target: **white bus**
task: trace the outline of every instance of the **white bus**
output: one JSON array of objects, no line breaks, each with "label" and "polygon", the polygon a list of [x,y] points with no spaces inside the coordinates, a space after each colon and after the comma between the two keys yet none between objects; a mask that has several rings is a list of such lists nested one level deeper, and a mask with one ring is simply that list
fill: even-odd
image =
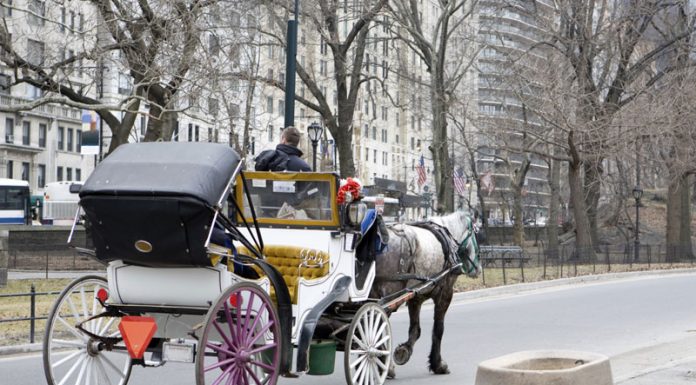
[{"label": "white bus", "polygon": [[46,224],[61,225],[72,225],[77,211],[79,199],[78,194],[70,193],[70,186],[76,182],[65,181],[60,182],[53,182],[47,183],[44,189],[44,203],[42,219],[42,223]]},{"label": "white bus", "polygon": [[31,224],[30,205],[30,193],[29,184],[27,181],[12,179],[0,178],[0,224]]},{"label": "white bus", "polygon": [[[384,199],[384,206],[383,210],[382,217],[386,223],[394,223],[400,221],[401,212],[401,208],[398,199],[389,197],[378,197]],[[375,208],[375,203],[379,198],[375,196],[366,196],[361,200],[367,204],[368,208]]]}]

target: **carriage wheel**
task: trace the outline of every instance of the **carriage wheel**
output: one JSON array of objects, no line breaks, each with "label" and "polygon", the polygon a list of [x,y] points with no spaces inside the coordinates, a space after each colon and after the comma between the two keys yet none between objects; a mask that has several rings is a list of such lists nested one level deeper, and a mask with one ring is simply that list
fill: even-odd
[{"label": "carriage wheel", "polygon": [[385,382],[392,360],[392,347],[391,326],[387,314],[381,307],[374,303],[367,303],[361,307],[355,315],[350,325],[346,339],[344,355],[344,369],[347,385],[380,385]]},{"label": "carriage wheel", "polygon": [[[104,278],[96,276],[84,276],[73,281],[61,292],[48,317],[43,344],[43,359],[45,375],[49,385],[113,384],[125,385],[128,381],[131,371],[131,360],[122,342],[111,348],[74,327],[87,318],[104,312],[104,308],[96,297],[99,289],[107,289],[107,283]],[[102,317],[83,323],[82,328],[96,335],[114,337],[119,337],[118,318],[110,317]]]},{"label": "carriage wheel", "polygon": [[275,385],[278,379],[280,368],[280,355],[281,349],[280,326],[277,313],[273,303],[267,293],[258,285],[242,282],[229,287],[216,301],[208,312],[196,356],[196,380],[198,385],[213,384],[222,384]]}]

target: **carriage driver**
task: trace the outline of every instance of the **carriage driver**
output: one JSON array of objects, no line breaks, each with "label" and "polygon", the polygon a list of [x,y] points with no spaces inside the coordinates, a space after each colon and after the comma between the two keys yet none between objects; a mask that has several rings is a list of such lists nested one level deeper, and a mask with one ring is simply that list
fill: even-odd
[{"label": "carriage driver", "polygon": [[308,164],[300,157],[304,154],[298,147],[300,139],[300,133],[298,129],[292,126],[288,126],[282,131],[280,141],[275,150],[267,150],[260,153],[255,159],[256,163],[255,168],[256,171],[291,171],[308,172],[312,171]]}]

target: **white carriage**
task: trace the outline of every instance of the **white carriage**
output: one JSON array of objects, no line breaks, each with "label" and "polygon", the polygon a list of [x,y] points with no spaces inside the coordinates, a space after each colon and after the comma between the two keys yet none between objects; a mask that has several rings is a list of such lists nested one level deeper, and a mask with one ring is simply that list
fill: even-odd
[{"label": "white carriage", "polygon": [[44,342],[44,366],[48,384],[127,384],[132,365],[159,366],[171,361],[195,363],[197,384],[275,384],[279,376],[332,373],[334,351],[343,351],[347,384],[383,384],[392,359],[392,336],[387,310],[406,299],[383,301],[368,298],[375,274],[372,230],[361,234],[360,223],[364,207],[360,202],[339,207],[336,201],[338,177],[330,173],[269,173],[240,171],[242,162],[234,151],[220,144],[174,143],[133,143],[121,147],[102,162],[79,192],[86,228],[93,247],[81,249],[106,265],[107,279],[95,276],[80,277],[63,290],[49,315]]}]

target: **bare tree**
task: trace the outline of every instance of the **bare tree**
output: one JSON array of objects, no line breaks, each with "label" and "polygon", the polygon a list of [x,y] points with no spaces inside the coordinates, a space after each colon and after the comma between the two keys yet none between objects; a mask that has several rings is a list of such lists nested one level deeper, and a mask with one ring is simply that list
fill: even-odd
[{"label": "bare tree", "polygon": [[[373,80],[361,72],[363,65],[366,44],[371,24],[387,2],[387,0],[362,1],[357,7],[347,5],[337,1],[320,0],[315,3],[305,3],[300,15],[304,28],[316,31],[322,43],[326,45],[332,56],[333,72],[333,81],[336,89],[336,109],[332,108],[331,95],[326,95],[322,82],[326,81],[326,75],[314,69],[314,63],[297,62],[296,73],[312,95],[307,97],[296,94],[295,99],[318,113],[334,139],[338,149],[341,177],[355,176],[355,165],[353,157],[353,119],[357,102],[363,83]],[[273,37],[283,46],[286,46],[284,27],[285,16],[293,6],[292,1],[265,1],[268,10],[275,18],[275,29],[263,32]],[[345,33],[339,29],[341,25],[352,25]],[[284,84],[274,83],[279,88],[284,89]]]},{"label": "bare tree", "polygon": [[670,25],[661,21],[672,7],[685,7],[685,2],[643,1],[608,1],[599,3],[590,1],[561,1],[556,3],[559,25],[549,31],[552,37],[548,43],[566,59],[572,68],[576,93],[574,97],[577,104],[575,128],[569,130],[567,136],[570,159],[570,179],[579,249],[588,252],[597,241],[597,212],[603,168],[602,163],[615,133],[610,129],[613,116],[666,74],[679,67],[675,65],[653,73],[653,68],[660,55],[689,38],[693,30],[693,20],[690,16],[685,30],[676,31],[666,28],[659,33],[664,37],[656,42],[651,35],[654,25]]},{"label": "bare tree", "polygon": [[432,118],[432,141],[429,148],[433,156],[438,206],[436,210],[440,213],[454,211],[452,175],[449,151],[448,122],[449,112],[456,93],[474,62],[476,47],[473,43],[474,29],[470,22],[477,2],[471,0],[441,1],[437,2],[438,10],[430,26],[424,24],[422,3],[416,0],[390,2],[389,10],[396,23],[393,32],[398,38],[407,43],[408,47],[416,52],[425,65],[430,75],[430,95]]}]

